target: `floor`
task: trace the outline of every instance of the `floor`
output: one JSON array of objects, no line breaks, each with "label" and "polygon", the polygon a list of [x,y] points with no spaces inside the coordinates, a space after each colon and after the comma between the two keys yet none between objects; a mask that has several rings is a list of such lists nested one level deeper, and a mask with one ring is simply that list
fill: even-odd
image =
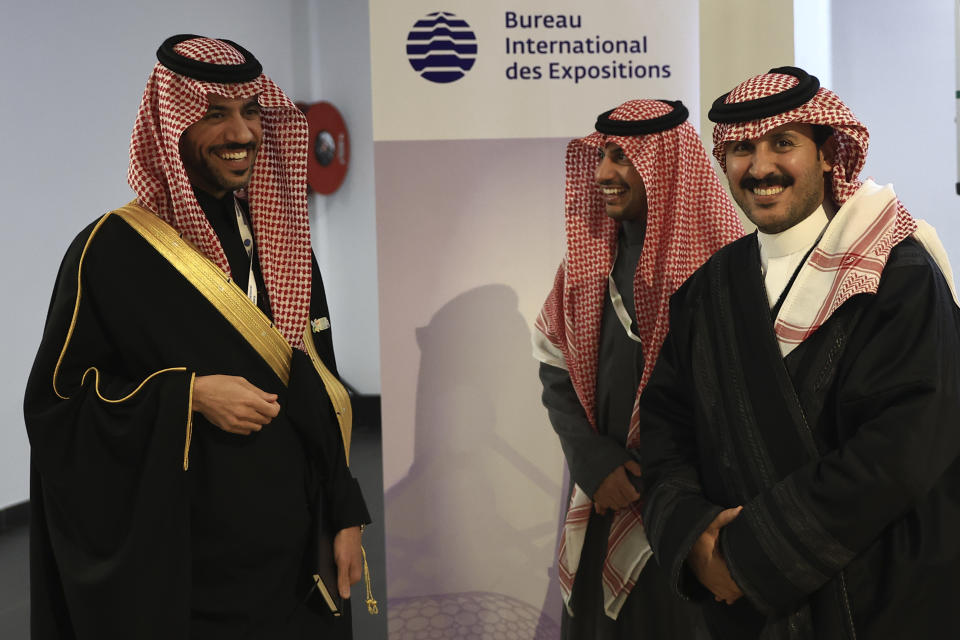
[{"label": "floor", "polygon": [[[387,636],[386,613],[384,532],[383,527],[383,500],[380,432],[378,428],[357,426],[353,433],[351,460],[353,473],[359,480],[371,515],[375,522],[364,532],[364,544],[370,568],[374,595],[380,606],[380,615],[368,615],[364,601],[366,597],[363,582],[354,586],[352,594],[353,605],[354,635],[356,640],[385,640]],[[28,528],[26,524],[0,519],[0,640],[25,640],[29,638],[29,583],[28,560]]]},{"label": "floor", "polygon": [[29,600],[28,589],[29,585],[28,566],[28,529],[26,525],[18,525],[0,532],[0,638],[18,640],[29,638]]}]

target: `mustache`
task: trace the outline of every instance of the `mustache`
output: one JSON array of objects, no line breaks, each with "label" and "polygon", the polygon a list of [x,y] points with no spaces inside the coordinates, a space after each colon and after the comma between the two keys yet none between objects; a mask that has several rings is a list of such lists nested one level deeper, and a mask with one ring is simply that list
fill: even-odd
[{"label": "mustache", "polygon": [[766,188],[780,186],[785,188],[790,186],[794,183],[794,179],[789,176],[783,175],[769,175],[759,179],[748,177],[744,177],[739,184],[742,189],[749,190],[757,188]]}]

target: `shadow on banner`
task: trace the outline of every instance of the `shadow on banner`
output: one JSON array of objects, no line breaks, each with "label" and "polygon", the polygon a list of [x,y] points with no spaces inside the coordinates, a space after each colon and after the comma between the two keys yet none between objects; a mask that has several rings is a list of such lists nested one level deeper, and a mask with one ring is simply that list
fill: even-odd
[{"label": "shadow on banner", "polygon": [[[386,493],[387,569],[390,579],[389,622],[390,638],[487,638],[551,640],[559,637],[560,595],[555,566],[544,566],[545,548],[554,558],[561,514],[545,519],[530,508],[531,499],[559,505],[557,483],[528,459],[529,453],[512,445],[510,435],[524,430],[545,428],[536,363],[530,355],[530,332],[518,309],[517,293],[505,285],[485,285],[463,293],[446,303],[416,335],[421,355],[416,396],[414,459],[408,474]],[[531,572],[549,573],[549,584],[540,609],[517,598],[516,584]]]}]

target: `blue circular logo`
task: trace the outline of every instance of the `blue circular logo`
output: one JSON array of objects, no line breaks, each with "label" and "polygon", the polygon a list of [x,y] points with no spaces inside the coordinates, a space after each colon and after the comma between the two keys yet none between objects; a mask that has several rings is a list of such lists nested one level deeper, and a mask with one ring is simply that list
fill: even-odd
[{"label": "blue circular logo", "polygon": [[467,22],[448,12],[430,12],[425,18],[418,20],[408,34],[406,50],[411,66],[424,78],[435,83],[449,83],[460,79],[472,68],[476,60],[477,48],[476,36]]}]

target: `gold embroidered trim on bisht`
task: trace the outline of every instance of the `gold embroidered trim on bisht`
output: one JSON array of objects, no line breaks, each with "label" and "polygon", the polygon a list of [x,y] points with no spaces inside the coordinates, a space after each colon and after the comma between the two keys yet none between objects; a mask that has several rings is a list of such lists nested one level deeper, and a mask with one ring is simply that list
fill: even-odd
[{"label": "gold embroidered trim on bisht", "polygon": [[349,467],[351,437],[352,433],[352,407],[348,392],[340,381],[325,365],[317,352],[311,331],[311,327],[308,323],[303,336],[306,351],[321,378],[335,411],[344,443],[346,462]]},{"label": "gold embroidered trim on bisht", "polygon": [[122,218],[136,231],[205,297],[243,337],[272,369],[286,386],[289,382],[292,348],[267,317],[225,273],[205,256],[180,237],[176,230],[145,208],[132,202],[114,212]]}]

